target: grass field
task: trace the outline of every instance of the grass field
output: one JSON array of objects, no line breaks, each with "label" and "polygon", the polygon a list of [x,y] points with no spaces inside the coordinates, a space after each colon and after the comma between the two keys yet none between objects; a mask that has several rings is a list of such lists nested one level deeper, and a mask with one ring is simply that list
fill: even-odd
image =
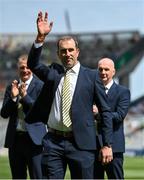
[{"label": "grass field", "polygon": [[[125,179],[134,179],[132,180],[144,179],[144,157],[125,157],[124,169],[125,173]],[[10,171],[8,162],[8,158],[5,156],[0,156],[0,179],[11,179]],[[69,179],[70,177],[69,171],[67,171],[65,179]]]}]

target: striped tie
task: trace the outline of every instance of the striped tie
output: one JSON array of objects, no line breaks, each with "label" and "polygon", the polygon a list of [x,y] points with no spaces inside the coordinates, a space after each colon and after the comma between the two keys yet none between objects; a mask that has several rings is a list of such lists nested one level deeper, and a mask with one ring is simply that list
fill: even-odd
[{"label": "striped tie", "polygon": [[21,103],[18,103],[18,119],[17,130],[24,131],[26,131],[25,122],[24,120],[25,116],[24,112],[23,111],[23,107]]},{"label": "striped tie", "polygon": [[71,99],[70,88],[70,76],[68,71],[67,71],[64,77],[64,81],[62,89],[62,116],[63,124],[67,127],[68,127],[72,124],[70,114]]}]

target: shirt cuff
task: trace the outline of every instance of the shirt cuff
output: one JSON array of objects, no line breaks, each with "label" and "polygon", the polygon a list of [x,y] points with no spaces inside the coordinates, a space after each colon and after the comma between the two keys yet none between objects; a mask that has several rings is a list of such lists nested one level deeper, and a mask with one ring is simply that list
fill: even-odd
[{"label": "shirt cuff", "polygon": [[34,42],[34,47],[37,48],[41,47],[43,44],[44,43],[38,43]]},{"label": "shirt cuff", "polygon": [[13,98],[12,97],[12,101],[16,102],[17,101],[17,97]]}]

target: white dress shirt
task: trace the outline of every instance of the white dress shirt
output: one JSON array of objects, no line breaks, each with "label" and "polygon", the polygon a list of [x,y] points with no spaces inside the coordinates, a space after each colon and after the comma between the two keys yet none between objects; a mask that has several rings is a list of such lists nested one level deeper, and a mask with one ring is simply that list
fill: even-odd
[{"label": "white dress shirt", "polygon": [[[61,80],[55,93],[55,95],[52,105],[48,121],[48,127],[58,130],[63,131],[71,131],[72,129],[71,125],[70,127],[68,127],[64,126],[62,120],[62,113],[60,112],[62,112],[61,108],[62,110],[61,103],[61,93],[64,80],[64,75]],[[78,76],[80,67],[80,63],[78,62],[74,67],[69,70],[70,72],[70,85],[71,97],[73,100],[73,97],[75,89]]]},{"label": "white dress shirt", "polygon": [[[16,127],[17,131],[25,131],[23,132],[27,131],[25,126],[25,122],[24,119],[18,119],[17,129]],[[25,82],[26,86],[26,90],[27,90],[32,80],[33,76],[31,76],[30,79],[29,79]],[[22,83],[21,79],[20,81],[20,85]],[[21,98],[21,97],[20,96],[20,98]],[[24,113],[23,112],[23,114],[24,114]]]},{"label": "white dress shirt", "polygon": [[106,91],[105,89],[106,95],[113,84],[115,82],[112,80],[106,85],[105,86]]},{"label": "white dress shirt", "polygon": [[[62,131],[72,131],[72,126],[68,127],[64,126],[63,122],[62,121],[62,114],[61,97],[61,93],[64,80],[64,75],[61,80],[55,93],[55,95],[52,105],[51,110],[49,116],[48,123],[48,127],[54,129]],[[71,97],[73,100],[73,97],[76,85],[79,72],[80,68],[80,63],[78,62],[74,67],[70,69],[70,83]],[[36,48],[42,47],[43,43],[38,43],[34,42],[35,49]]]}]

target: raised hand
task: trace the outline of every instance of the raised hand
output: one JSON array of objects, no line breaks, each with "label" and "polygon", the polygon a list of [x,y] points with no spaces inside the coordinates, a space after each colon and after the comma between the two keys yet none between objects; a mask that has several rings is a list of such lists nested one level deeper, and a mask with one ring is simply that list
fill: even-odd
[{"label": "raised hand", "polygon": [[44,16],[42,12],[39,12],[38,15],[37,21],[37,25],[38,35],[36,41],[39,42],[43,42],[46,36],[47,35],[48,35],[52,28],[53,24],[53,22],[50,22],[49,24],[48,19],[48,14],[46,11]]}]

